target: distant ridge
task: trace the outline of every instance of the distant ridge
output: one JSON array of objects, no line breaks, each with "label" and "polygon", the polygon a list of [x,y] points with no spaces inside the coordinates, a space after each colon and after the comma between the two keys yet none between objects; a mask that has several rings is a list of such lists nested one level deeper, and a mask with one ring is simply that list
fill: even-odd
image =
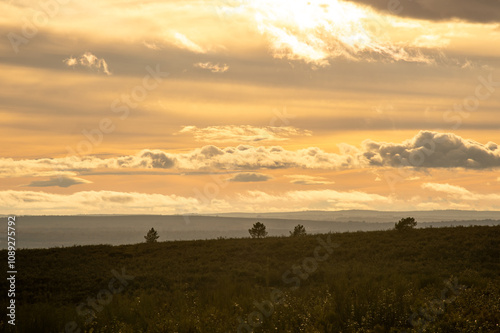
[{"label": "distant ridge", "polygon": [[240,212],[229,213],[211,214],[206,216],[234,217],[247,218],[268,218],[283,219],[306,220],[341,222],[367,222],[374,223],[393,222],[398,220],[403,217],[411,216],[416,218],[420,222],[462,221],[479,220],[500,220],[500,211],[484,211],[462,210],[444,210],[422,211],[391,211],[359,210],[325,211],[313,210],[311,211],[289,212],[253,213],[238,213]]},{"label": "distant ridge", "polygon": [[[345,210],[333,211],[309,210],[304,211],[267,212],[259,213],[234,212],[224,213],[212,213],[208,214],[202,213],[170,214],[87,214],[65,215],[52,214],[38,215],[15,215],[18,216],[79,216],[96,217],[117,216],[194,216],[246,218],[262,218],[281,219],[304,220],[339,222],[367,222],[372,223],[393,222],[398,220],[403,217],[411,216],[416,218],[418,222],[464,221],[481,220],[500,220],[500,211],[451,210],[410,211],[388,211],[366,210]],[[16,214],[1,214],[2,218]]]},{"label": "distant ridge", "polygon": [[[417,228],[456,226],[485,225],[500,225],[500,212],[441,211],[427,212],[384,212],[355,210],[357,211],[324,212],[320,211],[279,213],[235,213],[206,216],[200,215],[99,215],[57,216],[18,216],[16,223],[17,244],[19,248],[46,248],[60,246],[100,244],[110,244],[114,245],[140,243],[144,241],[143,235],[152,227],[159,232],[160,241],[183,240],[210,239],[222,237],[236,238],[249,237],[248,230],[257,220],[265,224],[270,236],[288,236],[290,231],[298,224],[303,224],[308,233],[349,232],[383,230],[393,229],[396,222],[403,217],[413,216],[418,220]],[[6,229],[0,232],[0,237],[6,239]],[[0,244],[0,248],[5,248],[5,242]]]}]

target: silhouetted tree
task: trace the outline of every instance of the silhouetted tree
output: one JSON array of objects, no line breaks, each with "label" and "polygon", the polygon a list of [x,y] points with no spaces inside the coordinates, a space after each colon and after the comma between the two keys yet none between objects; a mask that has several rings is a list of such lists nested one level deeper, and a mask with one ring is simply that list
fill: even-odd
[{"label": "silhouetted tree", "polygon": [[258,222],[254,224],[252,228],[248,230],[252,238],[263,238],[267,236],[266,228],[264,224],[260,222]]},{"label": "silhouetted tree", "polygon": [[153,228],[151,228],[147,234],[147,235],[143,237],[146,239],[146,243],[155,243],[159,237],[157,231]]},{"label": "silhouetted tree", "polygon": [[408,218],[403,218],[398,222],[395,225],[395,230],[403,231],[406,230],[410,230],[415,228],[417,224],[416,220],[412,217],[406,217]]},{"label": "silhouetted tree", "polygon": [[301,236],[306,235],[306,231],[304,226],[300,224],[299,224],[294,228],[293,233],[291,230],[290,232],[290,236]]}]

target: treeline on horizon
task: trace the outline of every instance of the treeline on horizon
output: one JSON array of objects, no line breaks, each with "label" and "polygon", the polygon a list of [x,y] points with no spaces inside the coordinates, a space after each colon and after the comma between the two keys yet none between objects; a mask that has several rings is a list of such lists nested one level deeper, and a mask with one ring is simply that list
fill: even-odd
[{"label": "treeline on horizon", "polygon": [[[361,232],[336,233],[295,237],[276,237],[162,242],[160,233],[159,242],[117,246],[102,245],[44,249],[17,250],[17,317],[15,329],[6,323],[6,317],[0,319],[0,330],[7,332],[162,332],[418,332],[425,328],[429,332],[500,332],[500,226],[473,226]],[[7,280],[1,280],[2,290],[7,290]],[[2,258],[6,260],[7,252],[1,251]]]}]

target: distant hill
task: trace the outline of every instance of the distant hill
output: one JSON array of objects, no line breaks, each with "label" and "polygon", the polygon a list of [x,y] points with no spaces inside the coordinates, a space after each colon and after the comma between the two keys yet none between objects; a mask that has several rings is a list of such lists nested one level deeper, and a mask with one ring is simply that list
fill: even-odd
[{"label": "distant hill", "polygon": [[[257,220],[264,223],[270,236],[287,235],[299,223],[304,225],[308,233],[371,231],[392,229],[397,221],[403,217],[412,216],[416,218],[420,227],[433,227],[466,225],[500,225],[500,217],[498,212],[469,212],[449,211],[427,212],[387,212],[365,211],[344,211],[340,212],[306,212],[284,213],[246,214],[239,213],[214,216],[148,215],[106,215],[52,216],[17,216],[17,245],[21,248],[45,248],[61,246],[104,244],[116,245],[140,243],[145,241],[143,237],[150,228],[155,228],[160,236],[160,241],[171,240],[185,240],[212,239],[220,237],[236,238],[249,237],[248,230]],[[0,233],[0,237],[6,237],[4,228]],[[5,248],[5,243],[1,243],[1,248]]]},{"label": "distant hill", "polygon": [[422,222],[459,221],[482,220],[500,220],[500,211],[478,211],[456,210],[413,211],[384,211],[362,210],[344,210],[340,211],[310,211],[290,212],[256,213],[224,213],[215,215],[223,217],[269,218],[282,219],[314,220],[321,221],[350,222],[368,222],[372,223],[391,222],[396,221],[403,217],[411,216]]}]

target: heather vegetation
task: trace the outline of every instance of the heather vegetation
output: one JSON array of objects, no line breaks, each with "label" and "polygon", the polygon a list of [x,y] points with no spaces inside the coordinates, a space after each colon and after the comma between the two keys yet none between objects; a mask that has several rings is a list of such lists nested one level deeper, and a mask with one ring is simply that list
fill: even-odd
[{"label": "heather vegetation", "polygon": [[[425,328],[426,332],[500,332],[500,226],[471,227],[411,229],[401,232],[396,230],[315,235],[300,233],[302,237],[278,237],[157,242],[118,246],[103,245],[18,251],[17,332],[139,332],[307,332],[417,332]],[[0,321],[0,332],[9,330],[3,317]],[[6,279],[1,281],[2,290],[6,290]]]}]

